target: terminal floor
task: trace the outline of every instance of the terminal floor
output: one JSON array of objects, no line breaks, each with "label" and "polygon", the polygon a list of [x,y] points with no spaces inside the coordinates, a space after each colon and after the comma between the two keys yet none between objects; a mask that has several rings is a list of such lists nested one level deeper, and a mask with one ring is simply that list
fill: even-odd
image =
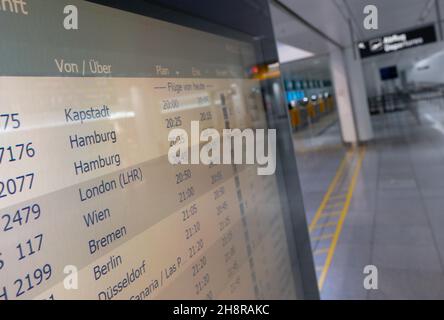
[{"label": "terminal floor", "polygon": [[[444,299],[444,168],[444,111],[438,106],[424,104],[419,106],[419,120],[409,111],[380,115],[371,117],[376,138],[367,147],[348,210],[321,292],[322,299]],[[312,220],[346,152],[340,141],[339,126],[335,124],[324,131],[321,135],[295,139],[298,166],[308,223]],[[364,275],[363,270],[365,265],[375,265],[378,270],[378,290],[366,290],[363,285]]]}]

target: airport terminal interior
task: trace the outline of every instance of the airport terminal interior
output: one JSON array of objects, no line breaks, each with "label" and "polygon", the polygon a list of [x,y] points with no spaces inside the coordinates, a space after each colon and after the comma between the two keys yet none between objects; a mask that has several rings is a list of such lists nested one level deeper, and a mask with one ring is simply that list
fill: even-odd
[{"label": "airport terminal interior", "polygon": [[123,1],[97,0],[1,0],[0,5],[0,151],[0,299],[94,299],[98,300],[201,299],[284,299],[369,300],[418,299],[444,299],[444,0],[238,0],[216,1],[133,0]]},{"label": "airport terminal interior", "polygon": [[[314,1],[278,1],[271,6],[278,45],[282,46],[282,58],[290,60],[281,65],[284,81],[288,81],[289,103],[290,114],[295,114],[292,121],[295,150],[321,297],[327,299],[444,299],[444,271],[443,267],[444,239],[442,231],[444,224],[444,165],[444,107],[442,66],[444,62],[444,46],[442,42],[442,1],[389,0],[373,1],[335,1],[319,4],[319,10],[311,10]],[[325,95],[344,94],[337,81],[333,81],[334,88],[328,85],[337,72],[336,59],[331,53],[339,45],[345,47],[356,44],[356,51],[343,57],[348,73],[348,90],[355,114],[354,122],[357,127],[359,143],[353,147],[344,142],[345,111],[337,98],[332,110],[325,110]],[[400,36],[426,26],[434,26],[437,39],[431,43],[412,48],[367,54],[366,46],[391,36]],[[379,30],[366,30],[363,26],[363,8],[368,4],[377,5],[379,16]],[[368,265],[376,266],[379,279],[377,290],[366,290],[363,284],[363,270]],[[300,83],[306,88],[299,98],[291,93],[300,89]],[[292,60],[289,45],[298,48],[292,52],[298,60]],[[319,79],[325,81],[319,86],[307,82]],[[309,109],[321,105],[314,113]],[[366,113],[363,118],[355,113]],[[404,40],[392,40],[397,44]]]}]

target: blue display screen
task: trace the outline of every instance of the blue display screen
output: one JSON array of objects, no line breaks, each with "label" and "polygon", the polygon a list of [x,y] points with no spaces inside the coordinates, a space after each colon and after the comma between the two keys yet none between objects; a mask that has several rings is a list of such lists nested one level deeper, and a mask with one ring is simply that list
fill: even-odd
[{"label": "blue display screen", "polygon": [[289,102],[302,100],[305,96],[305,95],[304,91],[287,91],[287,99]]}]

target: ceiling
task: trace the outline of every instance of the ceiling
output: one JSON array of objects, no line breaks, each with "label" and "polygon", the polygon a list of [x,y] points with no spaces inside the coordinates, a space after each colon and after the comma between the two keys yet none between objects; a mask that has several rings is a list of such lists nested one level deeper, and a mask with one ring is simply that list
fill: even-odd
[{"label": "ceiling", "polygon": [[[346,47],[352,45],[352,38],[349,26],[351,22],[354,35],[354,41],[364,40],[382,35],[404,30],[436,21],[436,8],[433,0],[278,0],[317,29],[321,33],[340,45]],[[275,34],[278,41],[318,54],[328,53],[332,44],[325,38],[284,10],[272,0],[271,10]],[[379,30],[365,30],[363,26],[364,13],[363,8],[370,3],[378,7],[379,25]],[[440,0],[441,16],[444,17],[444,0]]]},{"label": "ceiling", "polygon": [[[431,23],[436,22],[436,9],[434,0],[332,0],[341,4],[341,8],[345,8],[347,12],[347,16],[351,17],[356,34],[358,40],[364,40],[377,36],[414,28],[418,26]],[[378,8],[379,24],[379,30],[366,30],[362,23],[364,16],[363,11],[364,7],[369,4],[373,4]]]},{"label": "ceiling", "polygon": [[281,66],[281,70],[285,77],[293,77],[303,79],[309,79],[324,80],[331,79],[329,65],[329,60],[328,56],[319,56],[317,57],[299,60],[288,63],[286,63]]},{"label": "ceiling", "polygon": [[315,33],[309,28],[293,17],[279,8],[272,5],[271,10],[275,35],[278,41],[317,54],[328,52],[328,44],[323,37]]}]

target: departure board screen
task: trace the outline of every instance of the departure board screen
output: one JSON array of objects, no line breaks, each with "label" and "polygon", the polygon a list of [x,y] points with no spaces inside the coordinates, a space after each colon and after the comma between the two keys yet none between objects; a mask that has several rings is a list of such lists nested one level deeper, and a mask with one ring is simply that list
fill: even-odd
[{"label": "departure board screen", "polygon": [[101,300],[194,299],[290,299],[297,298],[277,179],[275,175],[258,175],[258,164],[170,164],[168,151],[177,142],[168,140],[170,131],[179,128],[191,133],[191,122],[198,123],[200,132],[205,129],[247,128],[260,129],[267,128],[266,110],[260,82],[250,77],[248,72],[257,62],[253,45],[247,41],[241,41],[154,18],[83,1],[46,0],[2,1],[0,10],[0,224],[0,299],[97,299]]}]

